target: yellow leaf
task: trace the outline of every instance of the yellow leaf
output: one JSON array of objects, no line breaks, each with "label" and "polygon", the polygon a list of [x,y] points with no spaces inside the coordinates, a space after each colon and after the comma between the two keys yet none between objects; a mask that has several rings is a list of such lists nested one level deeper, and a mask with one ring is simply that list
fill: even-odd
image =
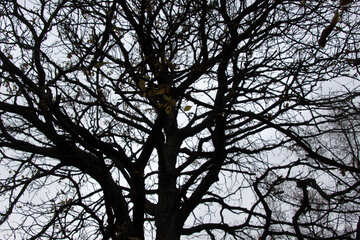
[{"label": "yellow leaf", "polygon": [[157,108],[161,109],[162,108],[166,105],[161,103],[156,103]]},{"label": "yellow leaf", "polygon": [[188,105],[184,107],[184,111],[188,111],[193,107]]},{"label": "yellow leaf", "polygon": [[94,67],[99,68],[103,66],[109,62],[99,62],[95,64]]},{"label": "yellow leaf", "polygon": [[171,99],[170,104],[171,105],[174,107],[176,104],[176,100],[175,99]]},{"label": "yellow leaf", "polygon": [[146,87],[145,86],[145,82],[142,78],[141,80],[139,80],[138,84],[140,89],[143,91],[145,91]]},{"label": "yellow leaf", "polygon": [[171,97],[170,97],[167,95],[163,95],[163,99],[168,102],[170,102],[172,100]]},{"label": "yellow leaf", "polygon": [[170,89],[169,85],[165,84],[160,84],[159,87],[161,90],[162,88],[165,94],[166,92],[166,94],[170,92]]},{"label": "yellow leaf", "polygon": [[165,88],[161,88],[159,89],[155,88],[150,90],[149,91],[149,95],[150,97],[158,95],[161,95],[166,93],[166,89]]},{"label": "yellow leaf", "polygon": [[166,105],[165,108],[165,110],[166,114],[170,115],[172,111],[172,107],[170,105]]}]

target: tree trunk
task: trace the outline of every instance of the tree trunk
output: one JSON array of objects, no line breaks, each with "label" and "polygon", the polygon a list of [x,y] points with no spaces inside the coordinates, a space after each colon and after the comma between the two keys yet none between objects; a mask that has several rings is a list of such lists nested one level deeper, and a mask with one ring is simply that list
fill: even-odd
[{"label": "tree trunk", "polygon": [[157,227],[156,240],[169,240],[167,239],[176,240],[180,240],[181,234],[181,230],[182,226],[181,222],[180,225],[177,220],[175,215],[167,218],[159,219],[159,222]]},{"label": "tree trunk", "polygon": [[166,132],[166,141],[159,150],[159,185],[158,189],[159,205],[159,212],[156,218],[157,235],[155,239],[160,240],[170,239],[175,240],[180,239],[180,235],[182,224],[179,224],[177,218],[177,213],[179,206],[179,194],[176,185],[177,178],[175,173],[176,161],[180,142],[176,133],[176,124],[167,122],[168,126],[165,126]]}]

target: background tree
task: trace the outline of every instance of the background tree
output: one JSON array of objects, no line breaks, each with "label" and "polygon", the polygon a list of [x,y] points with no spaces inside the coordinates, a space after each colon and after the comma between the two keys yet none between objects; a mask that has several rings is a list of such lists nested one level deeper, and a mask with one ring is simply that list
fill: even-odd
[{"label": "background tree", "polygon": [[[273,0],[231,1],[185,0],[83,1],[73,0],[53,1],[41,0],[23,1],[7,0],[0,3],[0,130],[1,168],[0,190],[1,198],[1,230],[12,239],[134,239],[154,238],[159,240],[187,238],[214,239],[358,239],[360,235],[359,216],[360,206],[357,126],[347,119],[358,114],[358,80],[359,3],[350,1],[301,1]],[[329,92],[335,85],[339,90]],[[349,89],[341,88],[339,81]],[[335,134],[339,129],[342,137]]]}]

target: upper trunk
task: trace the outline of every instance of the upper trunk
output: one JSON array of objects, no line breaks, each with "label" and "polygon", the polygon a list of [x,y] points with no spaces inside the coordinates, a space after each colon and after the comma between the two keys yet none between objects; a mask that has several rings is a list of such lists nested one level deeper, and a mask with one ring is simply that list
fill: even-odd
[{"label": "upper trunk", "polygon": [[177,191],[176,184],[177,176],[175,172],[176,163],[179,147],[181,142],[177,134],[176,120],[172,121],[170,116],[164,125],[166,137],[165,143],[158,149],[159,153],[158,155],[159,159],[159,172],[158,201],[159,210],[156,219],[157,234],[156,238],[157,240],[174,239],[180,239],[180,235],[182,224],[179,224],[176,215],[179,208],[178,189]]}]

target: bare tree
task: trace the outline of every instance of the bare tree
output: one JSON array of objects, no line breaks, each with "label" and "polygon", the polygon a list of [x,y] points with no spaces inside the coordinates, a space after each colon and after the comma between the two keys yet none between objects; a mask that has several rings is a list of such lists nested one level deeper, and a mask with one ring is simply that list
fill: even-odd
[{"label": "bare tree", "polygon": [[[298,239],[358,239],[360,235],[359,146],[355,130],[351,138],[346,129],[358,129],[346,121],[359,113],[356,104],[359,66],[358,46],[360,30],[360,6],[356,1],[224,0],[145,0],[123,1],[34,0],[24,1],[6,0],[0,2],[0,169],[1,229],[11,239],[120,239],[124,240],[149,239]],[[355,90],[326,93],[325,88],[334,88],[339,81]],[[342,138],[332,137],[336,126],[345,133]],[[351,111],[346,112],[350,103],[354,103]]]}]

